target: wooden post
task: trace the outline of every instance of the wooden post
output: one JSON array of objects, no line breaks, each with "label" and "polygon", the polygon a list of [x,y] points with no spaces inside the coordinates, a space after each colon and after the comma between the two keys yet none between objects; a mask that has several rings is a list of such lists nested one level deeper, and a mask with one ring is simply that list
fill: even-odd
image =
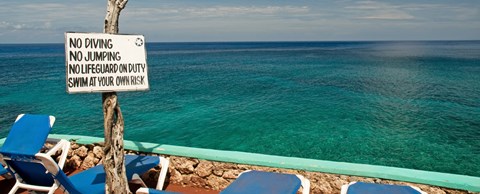
[{"label": "wooden post", "polygon": [[[116,92],[108,92],[106,93],[102,93],[102,99],[104,118],[104,127],[105,143],[103,163],[106,174],[106,180],[105,193],[110,194],[124,194],[131,193],[128,186],[124,161],[124,144],[123,140],[124,128],[124,120],[121,111]],[[117,34],[118,32],[118,21],[121,10],[124,8],[128,0],[108,0],[108,4],[104,27],[104,33]]]}]

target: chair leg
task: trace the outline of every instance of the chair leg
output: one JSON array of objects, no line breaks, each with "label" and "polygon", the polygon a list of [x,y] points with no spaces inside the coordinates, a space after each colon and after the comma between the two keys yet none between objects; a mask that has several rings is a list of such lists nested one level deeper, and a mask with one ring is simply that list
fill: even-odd
[{"label": "chair leg", "polygon": [[52,187],[47,194],[55,194],[53,193],[57,190],[58,186],[57,184],[53,185]]},{"label": "chair leg", "polygon": [[8,194],[15,194],[16,192],[19,188],[19,183],[17,180],[15,184],[9,192]]}]

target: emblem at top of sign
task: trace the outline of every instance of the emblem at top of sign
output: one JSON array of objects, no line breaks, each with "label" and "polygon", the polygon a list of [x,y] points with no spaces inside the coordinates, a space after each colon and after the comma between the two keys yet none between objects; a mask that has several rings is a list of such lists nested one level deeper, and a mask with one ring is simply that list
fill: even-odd
[{"label": "emblem at top of sign", "polygon": [[137,38],[135,42],[136,45],[138,46],[142,46],[143,44],[143,40],[141,38]]}]

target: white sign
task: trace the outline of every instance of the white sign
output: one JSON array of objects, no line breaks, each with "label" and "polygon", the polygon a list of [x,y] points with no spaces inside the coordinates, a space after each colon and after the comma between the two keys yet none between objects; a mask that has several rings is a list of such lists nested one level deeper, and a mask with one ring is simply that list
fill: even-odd
[{"label": "white sign", "polygon": [[66,85],[68,93],[89,92],[131,91],[148,90],[149,88],[146,58],[145,42],[143,35],[119,35],[99,33],[78,33],[66,32],[65,37],[66,77]]}]

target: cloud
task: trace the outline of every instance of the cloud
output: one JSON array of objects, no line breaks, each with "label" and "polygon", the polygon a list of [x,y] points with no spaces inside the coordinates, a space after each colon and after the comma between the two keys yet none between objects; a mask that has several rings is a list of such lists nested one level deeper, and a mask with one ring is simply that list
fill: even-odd
[{"label": "cloud", "polygon": [[14,24],[6,21],[2,21],[1,23],[0,21],[0,29],[4,30],[5,31],[16,31],[21,30],[28,29],[27,25],[25,24]]},{"label": "cloud", "polygon": [[372,1],[359,1],[354,4],[356,5],[351,5],[344,7],[347,9],[352,10],[357,13],[358,16],[355,18],[362,19],[371,19],[392,20],[406,20],[415,19],[415,17],[409,13],[407,9],[402,6],[392,5],[387,3]]},{"label": "cloud", "polygon": [[389,10],[391,11],[378,11],[378,12],[374,14],[361,17],[358,18],[365,19],[371,19],[390,20],[405,20],[414,19],[415,17],[411,15],[404,12],[393,10]]},{"label": "cloud", "polygon": [[48,30],[52,29],[52,25],[49,21],[35,25],[28,24],[24,23],[13,23],[5,21],[1,21],[3,22],[0,22],[0,29],[11,32],[21,31],[24,30],[22,31],[36,30],[34,31],[43,30]]},{"label": "cloud", "polygon": [[128,14],[131,15],[144,16],[148,15],[153,16],[157,15],[177,17],[178,18],[203,18],[222,17],[237,16],[241,17],[254,15],[257,16],[272,16],[279,15],[300,14],[304,14],[309,12],[309,6],[213,6],[211,7],[189,7],[167,8],[169,7],[161,8],[132,8],[128,10]]},{"label": "cloud", "polygon": [[345,10],[350,10],[346,12],[347,15],[351,14],[351,16],[357,19],[366,19],[389,20],[414,20],[419,21],[419,20],[432,22],[441,21],[477,21],[480,16],[480,10],[478,6],[474,6],[460,2],[446,4],[438,3],[395,3],[397,4],[369,0],[367,1],[358,1],[351,5],[344,6]]},{"label": "cloud", "polygon": [[35,4],[27,4],[19,5],[18,7],[22,9],[25,9],[35,11],[43,11],[47,12],[67,9],[70,8],[66,6],[69,6],[65,4],[53,3],[37,3]]},{"label": "cloud", "polygon": [[444,21],[472,21],[477,22],[480,17],[480,7],[461,3],[457,3],[453,4],[446,5],[448,4],[409,4],[405,5],[405,10],[416,11],[420,15],[426,15],[428,12],[428,17],[433,18]]},{"label": "cloud", "polygon": [[1,39],[5,38],[7,33],[10,36],[14,36],[16,32],[52,34],[61,34],[66,31],[95,31],[100,32],[103,24],[103,19],[105,15],[106,8],[101,6],[97,2],[89,3],[77,3],[73,6],[74,3],[70,2],[60,2],[50,3],[46,2],[38,3],[30,3],[11,1],[6,2],[0,2],[0,31],[2,31],[4,36],[0,38]]},{"label": "cloud", "polygon": [[83,20],[94,17],[104,17],[106,8],[97,5],[85,3],[79,3],[75,5],[64,3],[14,3],[4,4],[0,3],[0,18],[8,19],[9,21],[18,22],[23,22],[27,23],[32,22],[45,22],[49,21],[53,24],[57,21],[64,21],[71,20],[71,22],[75,22]]},{"label": "cloud", "polygon": [[201,9],[196,8],[192,8],[186,9],[187,12],[193,15],[207,17],[223,16],[236,15],[248,15],[252,14],[259,15],[266,15],[287,14],[292,14],[307,13],[309,10],[307,6],[300,7],[290,6],[268,6],[262,7],[252,6],[248,7],[244,6],[233,7],[223,6],[216,6],[218,7],[200,8]]}]

